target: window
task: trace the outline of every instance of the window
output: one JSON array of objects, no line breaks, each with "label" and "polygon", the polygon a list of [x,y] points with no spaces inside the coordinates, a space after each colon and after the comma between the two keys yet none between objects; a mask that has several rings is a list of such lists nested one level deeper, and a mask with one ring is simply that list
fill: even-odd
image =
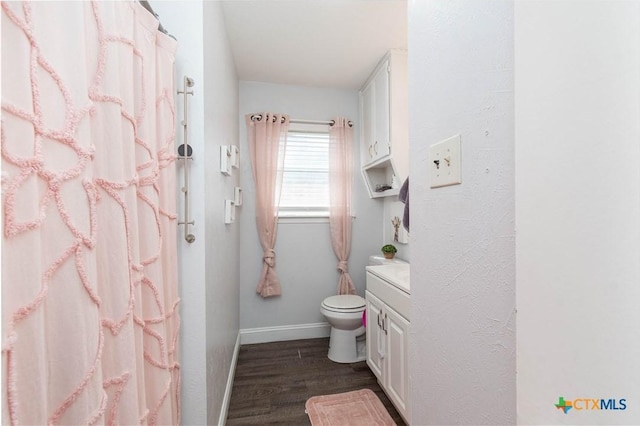
[{"label": "window", "polygon": [[279,211],[279,217],[329,217],[329,135],[325,127],[313,126],[304,126],[292,124],[288,133],[287,146],[285,152],[282,190]]}]

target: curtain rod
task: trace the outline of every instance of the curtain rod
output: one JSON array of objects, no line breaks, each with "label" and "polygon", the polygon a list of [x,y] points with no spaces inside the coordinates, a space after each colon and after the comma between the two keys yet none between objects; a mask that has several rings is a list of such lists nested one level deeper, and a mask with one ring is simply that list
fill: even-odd
[{"label": "curtain rod", "polygon": [[[335,122],[334,120],[326,121],[308,120],[300,119],[289,119],[290,123],[305,124],[310,124],[327,125],[332,126],[336,123]],[[258,121],[262,119],[262,115],[260,114],[255,114],[251,116],[251,120],[254,121],[258,120]],[[349,128],[350,127],[354,126],[353,125],[352,121],[348,121]]]},{"label": "curtain rod", "polygon": [[176,40],[176,38],[165,29],[160,22],[159,17],[154,11],[149,2],[145,0],[139,0],[139,3],[148,11],[158,20],[158,30]]}]

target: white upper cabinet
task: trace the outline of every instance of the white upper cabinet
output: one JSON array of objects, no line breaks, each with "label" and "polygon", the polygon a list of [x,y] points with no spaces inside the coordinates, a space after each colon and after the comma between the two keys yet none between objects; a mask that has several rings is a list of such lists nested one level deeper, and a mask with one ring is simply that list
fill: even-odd
[{"label": "white upper cabinet", "polygon": [[366,86],[360,93],[360,105],[362,129],[362,152],[363,164],[373,161],[374,156],[374,140],[376,139],[374,122],[375,124],[375,119],[374,115],[375,111],[374,105],[375,101],[375,87],[372,81],[372,83]]},{"label": "white upper cabinet", "polygon": [[361,136],[361,161],[363,174],[371,197],[380,197],[398,194],[401,185],[408,175],[408,90],[407,55],[405,51],[391,50],[382,60],[365,83],[360,92],[360,105],[362,129]]},{"label": "white upper cabinet", "polygon": [[369,164],[377,160],[390,154],[389,95],[389,62],[387,59],[378,67],[376,72],[370,80],[368,84],[361,92],[361,106],[363,114],[362,121],[364,127],[363,132],[363,165]]}]

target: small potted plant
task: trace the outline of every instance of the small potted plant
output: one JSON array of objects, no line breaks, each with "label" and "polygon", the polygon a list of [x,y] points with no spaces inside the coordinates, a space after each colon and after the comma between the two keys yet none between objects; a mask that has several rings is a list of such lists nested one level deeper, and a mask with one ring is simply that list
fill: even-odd
[{"label": "small potted plant", "polygon": [[387,244],[382,247],[381,250],[383,254],[386,259],[393,259],[397,250],[395,246],[391,244]]}]

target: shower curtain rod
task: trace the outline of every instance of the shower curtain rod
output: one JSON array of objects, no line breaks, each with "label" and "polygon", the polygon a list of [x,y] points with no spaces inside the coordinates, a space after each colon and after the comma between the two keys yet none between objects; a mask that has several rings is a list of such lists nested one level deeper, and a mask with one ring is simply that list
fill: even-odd
[{"label": "shower curtain rod", "polygon": [[[334,120],[326,121],[309,120],[299,119],[290,119],[289,122],[291,123],[304,124],[308,124],[327,125],[332,126],[336,123],[335,122]],[[255,114],[251,116],[251,120],[254,121],[263,119],[261,114]],[[349,127],[352,127],[353,125],[352,121],[348,122]]]},{"label": "shower curtain rod", "polygon": [[154,11],[149,2],[145,0],[139,0],[139,3],[148,11],[158,20],[158,30],[176,40],[176,38],[165,29],[160,22],[159,17]]}]

